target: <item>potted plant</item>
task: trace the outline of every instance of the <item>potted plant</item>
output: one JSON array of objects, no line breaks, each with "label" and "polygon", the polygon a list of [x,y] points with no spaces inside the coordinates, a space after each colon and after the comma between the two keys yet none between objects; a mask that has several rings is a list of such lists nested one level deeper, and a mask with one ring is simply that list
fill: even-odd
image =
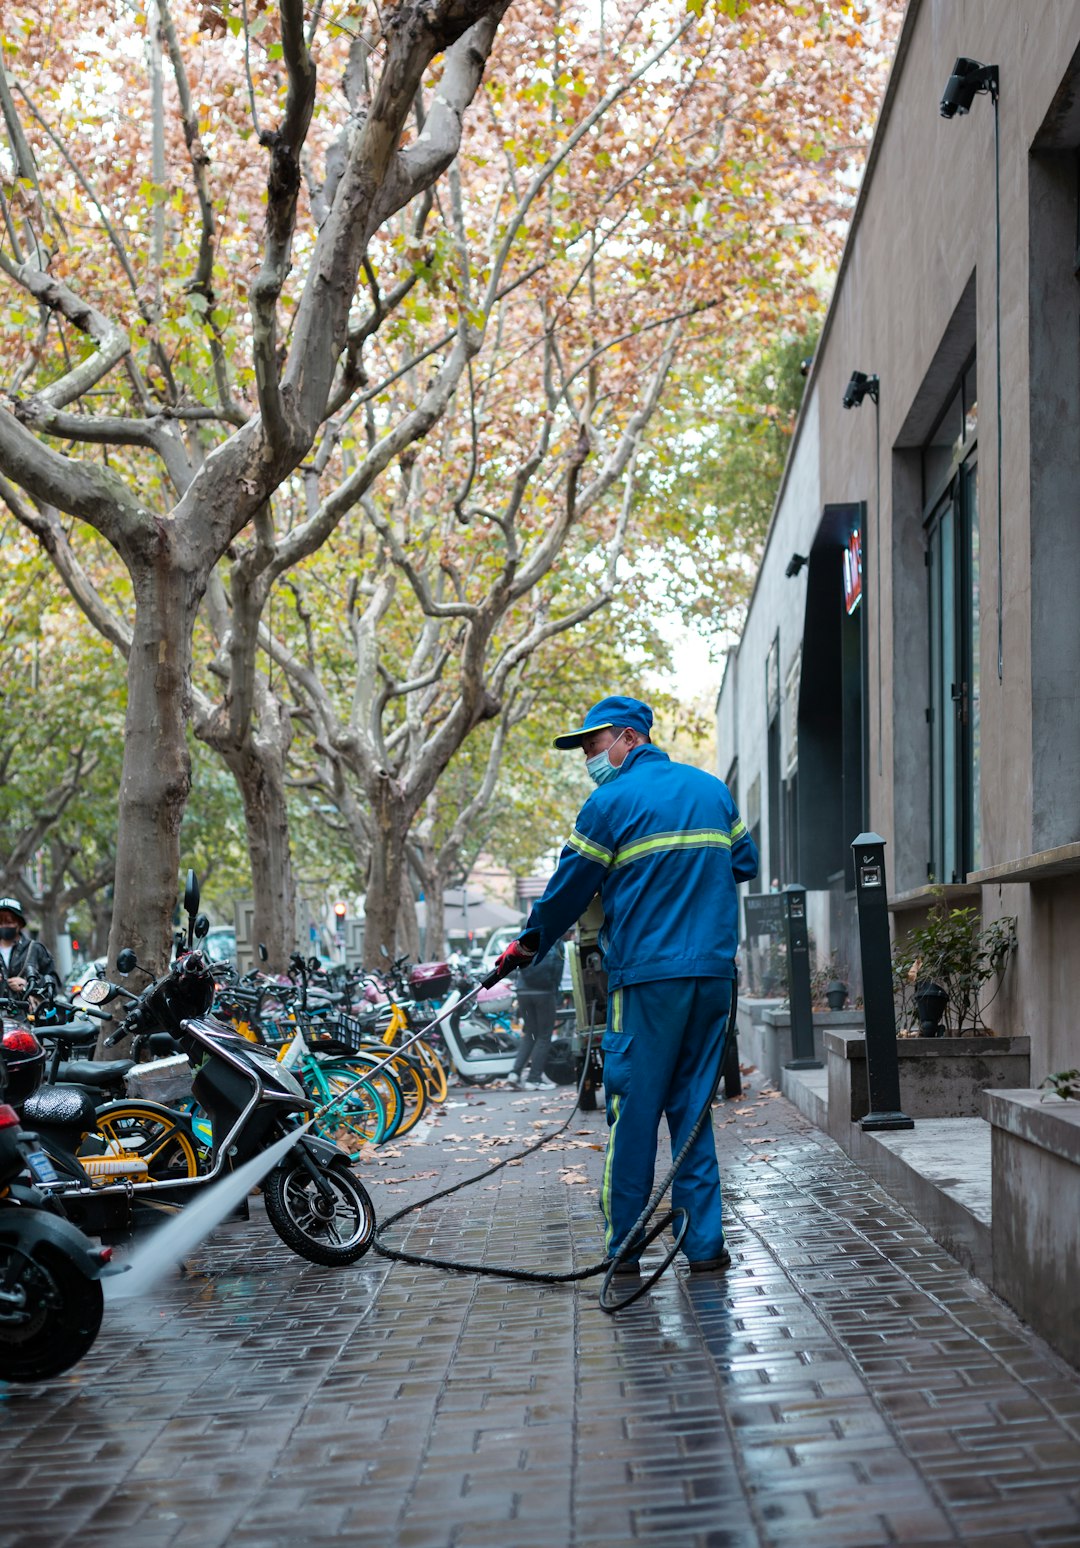
[{"label": "potted plant", "polygon": [[811,993],[814,1007],[820,1009],[824,1004],[832,1011],[843,1011],[849,994],[848,984],[845,982],[846,970],[839,962],[835,951],[830,953],[826,962],[816,968],[811,975]]},{"label": "potted plant", "polygon": [[941,1024],[949,1002],[948,992],[941,984],[931,981],[924,981],[916,985],[914,1000],[921,1033],[925,1037],[937,1037],[945,1035]]},{"label": "potted plant", "polygon": [[831,1011],[842,1011],[846,1004],[849,993],[848,985],[838,978],[833,977],[826,985],[825,993],[826,1001]]},{"label": "potted plant", "polygon": [[[999,991],[1003,975],[1016,944],[1016,916],[1004,916],[984,928],[978,908],[949,908],[941,897],[930,910],[925,925],[909,931],[906,938],[894,946],[893,963],[899,1026],[907,1029],[915,1019],[923,1036],[958,1036],[987,1034],[983,1013]],[[993,992],[987,996],[986,990],[993,983]]]}]

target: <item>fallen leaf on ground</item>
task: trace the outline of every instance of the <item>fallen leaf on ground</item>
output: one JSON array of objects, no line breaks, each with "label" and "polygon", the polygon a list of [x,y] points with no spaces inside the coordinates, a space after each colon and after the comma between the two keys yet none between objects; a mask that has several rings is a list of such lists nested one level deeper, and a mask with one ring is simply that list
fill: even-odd
[{"label": "fallen leaf on ground", "polygon": [[761,1145],[778,1142],[776,1137],[752,1137],[745,1142],[750,1145]]}]

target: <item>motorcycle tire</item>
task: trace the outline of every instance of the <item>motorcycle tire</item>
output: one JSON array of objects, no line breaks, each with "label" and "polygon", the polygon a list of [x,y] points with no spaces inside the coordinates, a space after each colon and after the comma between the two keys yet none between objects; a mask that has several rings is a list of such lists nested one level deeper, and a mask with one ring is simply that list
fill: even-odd
[{"label": "motorcycle tire", "polygon": [[268,1174],[263,1186],[266,1215],[279,1237],[290,1249],[308,1261],[327,1266],[342,1266],[355,1262],[368,1251],[373,1237],[376,1223],[375,1209],[364,1187],[344,1165],[322,1170],[321,1175],[334,1191],[337,1201],[331,1207],[303,1162],[291,1157]]},{"label": "motorcycle tire", "polygon": [[25,1268],[20,1280],[34,1306],[25,1324],[0,1323],[0,1380],[11,1382],[37,1382],[62,1374],[80,1361],[93,1345],[101,1324],[104,1304],[101,1283],[87,1278],[64,1251],[50,1244],[40,1246],[34,1258],[25,1257],[13,1243],[0,1243],[0,1279],[7,1272],[13,1253],[24,1259]]},{"label": "motorcycle tire", "polygon": [[574,1053],[568,1039],[563,1038],[553,1038],[544,1068],[545,1075],[560,1085],[576,1085],[580,1077],[581,1069],[580,1057]]}]

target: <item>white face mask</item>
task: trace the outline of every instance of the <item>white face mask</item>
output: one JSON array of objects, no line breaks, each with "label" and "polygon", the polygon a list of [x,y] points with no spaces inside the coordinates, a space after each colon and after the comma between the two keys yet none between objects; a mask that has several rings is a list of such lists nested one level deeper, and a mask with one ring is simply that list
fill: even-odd
[{"label": "white face mask", "polygon": [[617,766],[611,763],[609,756],[610,749],[626,734],[624,730],[605,750],[586,760],[586,770],[590,777],[597,786],[603,785],[613,778],[619,771],[621,764]]}]

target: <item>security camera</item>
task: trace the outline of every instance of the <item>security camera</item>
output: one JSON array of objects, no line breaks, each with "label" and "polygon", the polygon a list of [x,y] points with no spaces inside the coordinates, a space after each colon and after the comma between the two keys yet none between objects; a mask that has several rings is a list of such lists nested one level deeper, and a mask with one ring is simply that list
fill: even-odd
[{"label": "security camera", "polygon": [[957,57],[940,103],[941,117],[948,119],[969,113],[975,94],[989,92],[993,100],[997,101],[999,74],[998,66],[985,66],[970,58]]},{"label": "security camera", "polygon": [[808,563],[808,558],[798,553],[794,553],[786,566],[785,575],[788,578],[792,578],[798,575],[803,567]]},{"label": "security camera", "polygon": [[877,375],[872,375],[859,371],[854,371],[845,390],[842,401],[845,410],[860,406],[865,397],[869,396],[877,404],[879,393],[879,379]]}]

